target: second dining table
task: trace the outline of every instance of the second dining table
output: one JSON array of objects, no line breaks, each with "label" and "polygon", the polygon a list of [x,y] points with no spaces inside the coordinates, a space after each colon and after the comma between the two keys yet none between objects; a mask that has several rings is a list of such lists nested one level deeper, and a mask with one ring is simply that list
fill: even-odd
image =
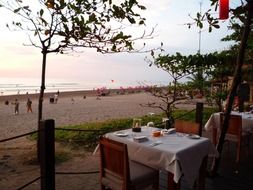
[{"label": "second dining table", "polygon": [[[253,113],[249,112],[242,112],[232,111],[231,114],[234,115],[240,115],[242,118],[242,129],[244,132],[248,132],[253,133]],[[220,128],[220,113],[223,113],[221,112],[217,112],[212,114],[205,125],[205,129],[208,131],[212,129],[213,128]]]},{"label": "second dining table", "polygon": [[[221,112],[217,112],[212,114],[206,123],[204,127],[206,131],[212,131],[212,135],[213,135],[212,139],[214,144],[216,145],[217,143],[217,137],[218,129],[219,131],[221,127],[220,118],[220,113],[223,113]],[[242,112],[232,111],[231,114],[234,115],[240,115],[242,118],[242,128],[243,132],[249,133],[253,133],[253,113],[249,112]]]},{"label": "second dining table", "polygon": [[161,170],[166,171],[173,176],[172,178],[176,185],[179,183],[182,176],[189,185],[192,186],[197,178],[202,165],[202,161],[208,156],[219,156],[217,151],[209,139],[204,137],[194,136],[181,133],[169,133],[162,135],[158,137],[153,137],[152,132],[159,129],[151,127],[141,127],[141,132],[134,132],[130,129],[114,132],[109,133],[105,134],[107,138],[127,144],[128,152],[130,159],[141,163],[153,168]]}]

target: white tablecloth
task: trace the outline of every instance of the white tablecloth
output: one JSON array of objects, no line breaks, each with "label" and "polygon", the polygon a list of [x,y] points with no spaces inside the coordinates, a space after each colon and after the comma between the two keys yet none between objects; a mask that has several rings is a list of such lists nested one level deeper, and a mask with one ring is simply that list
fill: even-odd
[{"label": "white tablecloth", "polygon": [[[236,115],[241,115],[242,117],[242,128],[244,132],[248,132],[253,133],[253,115],[252,113],[244,112],[238,112],[232,111],[231,114]],[[211,131],[212,128],[220,128],[220,113],[222,112],[218,112],[211,115],[209,119],[205,125],[205,130],[210,131]]]},{"label": "white tablecloth", "polygon": [[[113,133],[109,133],[105,135],[108,138],[124,143],[128,145],[128,151],[130,159],[137,161],[151,167],[161,170],[165,170],[174,174],[174,180],[177,184],[182,175],[184,175],[185,180],[192,186],[194,182],[198,175],[199,169],[201,165],[203,158],[208,155],[217,156],[218,153],[213,145],[209,139],[202,137],[199,139],[191,139],[186,136],[180,136],[176,133],[154,138],[151,135],[153,128],[146,127],[142,127],[142,132],[138,133],[133,133],[131,129],[122,131],[130,134],[125,137],[119,137]],[[146,136],[150,140],[143,142],[139,143],[133,141],[133,135],[142,136]],[[153,147],[151,144],[158,141],[162,143]]]}]

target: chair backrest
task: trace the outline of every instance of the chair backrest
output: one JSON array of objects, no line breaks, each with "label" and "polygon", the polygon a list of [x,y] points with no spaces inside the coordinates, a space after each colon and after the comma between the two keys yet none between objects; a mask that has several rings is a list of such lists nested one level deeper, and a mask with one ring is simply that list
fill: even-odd
[{"label": "chair backrest", "polygon": [[189,134],[193,134],[200,135],[200,124],[198,123],[193,122],[189,121],[179,120],[175,120],[174,126],[177,132],[185,133]]},{"label": "chair backrest", "polygon": [[127,188],[130,183],[130,177],[129,162],[128,158],[127,145],[122,143],[111,140],[104,137],[100,137],[100,141],[99,142],[100,146],[101,168],[101,183],[113,189],[119,189],[126,190],[129,188]]},{"label": "chair backrest", "polygon": [[[228,126],[229,125],[227,132],[227,134],[235,135],[239,137],[237,138],[241,138],[242,132],[242,117],[239,115],[232,115],[231,113],[230,117],[229,122]],[[222,128],[223,123],[225,115],[221,113],[220,115],[220,119],[221,127]]]}]

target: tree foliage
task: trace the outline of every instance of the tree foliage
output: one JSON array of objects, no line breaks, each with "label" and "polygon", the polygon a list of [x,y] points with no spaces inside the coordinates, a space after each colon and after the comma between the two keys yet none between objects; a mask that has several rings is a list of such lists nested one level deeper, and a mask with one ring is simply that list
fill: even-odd
[{"label": "tree foliage", "polygon": [[[242,69],[245,59],[247,55],[247,49],[250,43],[250,36],[252,32],[253,6],[253,0],[241,0],[235,8],[229,8],[230,16],[230,21],[234,21],[236,22],[239,20],[243,25],[236,25],[238,28],[237,35],[241,34],[237,57],[236,61],[236,65],[232,85],[229,94],[228,102],[226,108],[225,117],[219,139],[217,149],[221,154],[226,133],[229,126],[229,122],[230,114],[235,95],[238,87],[242,80]],[[199,22],[204,23],[207,21],[207,23],[212,22],[212,23],[219,18],[214,18],[207,10],[206,16],[201,19],[197,17],[197,22],[195,22],[197,26],[201,26],[197,23]],[[216,158],[212,170],[213,174],[215,174],[219,166],[220,158]],[[218,0],[211,0],[211,5],[217,9],[218,4]]]},{"label": "tree foliage", "polygon": [[175,105],[181,101],[181,100],[185,100],[187,98],[186,89],[182,87],[184,86],[184,85],[180,83],[180,78],[181,79],[192,73],[197,63],[195,61],[194,56],[184,56],[179,53],[174,54],[176,55],[168,55],[170,54],[164,55],[160,54],[156,55],[152,54],[152,60],[148,59],[146,59],[150,66],[154,65],[157,67],[162,69],[168,73],[172,78],[172,84],[167,86],[168,87],[159,87],[155,86],[151,88],[150,88],[149,92],[155,97],[159,98],[162,102],[150,102],[146,104],[147,106],[155,108],[158,108],[165,112],[165,113],[172,123],[173,121],[172,113],[175,108]]},{"label": "tree foliage", "polygon": [[68,53],[81,48],[93,48],[102,53],[108,53],[129,52],[133,51],[138,52],[133,46],[135,41],[140,39],[144,39],[152,37],[152,29],[150,33],[146,34],[144,30],[140,36],[133,36],[124,29],[131,25],[145,25],[145,18],[142,17],[139,12],[146,9],[143,5],[139,4],[137,0],[121,0],[117,1],[107,0],[32,0],[0,0],[0,7],[4,8],[10,11],[14,14],[14,18],[11,24],[6,25],[11,29],[23,31],[27,33],[30,41],[29,45],[33,46],[40,49],[42,53],[42,75],[39,102],[39,109],[38,122],[40,122],[42,115],[42,109],[45,84],[46,62],[48,53]]},{"label": "tree foliage", "polygon": [[[172,84],[167,87],[161,88],[156,86],[150,89],[151,94],[156,97],[160,99],[162,103],[152,102],[148,102],[147,106],[159,108],[165,112],[168,118],[170,118],[175,107],[175,104],[179,103],[180,101],[193,96],[192,93],[194,91],[198,91],[201,95],[201,92],[207,91],[208,99],[215,102],[219,108],[221,108],[223,99],[225,100],[227,93],[227,89],[220,87],[216,91],[211,94],[208,87],[210,87],[208,81],[221,80],[225,77],[230,76],[234,73],[235,63],[235,55],[230,51],[224,51],[219,53],[217,52],[202,54],[197,53],[190,55],[184,55],[177,53],[174,55],[162,55],[160,54],[156,56],[153,53],[153,61],[147,59],[150,66],[154,65],[162,69],[168,73],[172,79]],[[188,85],[184,85],[180,84],[180,79],[187,78],[191,80]],[[231,65],[233,65],[233,69],[231,69]],[[200,71],[200,67],[204,75]]]},{"label": "tree foliage", "polygon": [[[18,16],[12,23],[12,27],[19,28],[29,33],[31,45],[40,48],[48,53],[55,52],[63,53],[77,47],[83,47],[94,48],[99,52],[103,53],[129,51],[134,50],[133,41],[149,36],[145,34],[134,39],[133,35],[123,33],[123,24],[128,24],[145,25],[145,18],[143,18],[133,10],[145,10],[145,7],[141,5],[135,0],[117,1],[118,5],[109,0],[87,0],[83,1],[79,0],[39,0],[33,1],[34,5],[30,5],[30,1],[24,0],[10,0],[8,1],[0,1],[0,5],[11,11]],[[9,23],[7,26],[11,27]]]}]

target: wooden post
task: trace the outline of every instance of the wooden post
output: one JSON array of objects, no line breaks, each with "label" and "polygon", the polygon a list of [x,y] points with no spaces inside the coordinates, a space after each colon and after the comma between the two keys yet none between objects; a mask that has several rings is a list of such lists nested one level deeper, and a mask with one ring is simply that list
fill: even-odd
[{"label": "wooden post", "polygon": [[41,190],[55,190],[55,146],[54,142],[55,142],[54,134],[54,130],[55,124],[54,120],[50,119],[51,120],[45,120],[41,121],[39,126],[40,128],[39,133],[40,139],[39,143],[40,151],[39,156],[40,154],[40,161],[41,181]]},{"label": "wooden post", "polygon": [[199,135],[202,136],[202,128],[203,114],[203,103],[201,102],[197,102],[196,104],[196,108],[195,121],[197,124],[198,122],[200,126],[199,131]]}]

